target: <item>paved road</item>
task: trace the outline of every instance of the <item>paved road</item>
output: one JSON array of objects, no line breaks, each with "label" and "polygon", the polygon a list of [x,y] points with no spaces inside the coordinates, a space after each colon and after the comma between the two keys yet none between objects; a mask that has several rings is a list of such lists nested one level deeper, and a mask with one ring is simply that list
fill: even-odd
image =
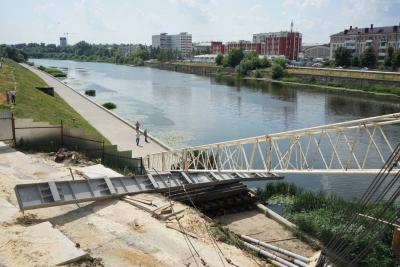
[{"label": "paved road", "polygon": [[55,92],[60,96],[84,118],[114,145],[117,145],[119,150],[132,150],[133,157],[143,157],[149,154],[161,152],[169,150],[170,148],[158,140],[152,137],[149,138],[150,143],[144,143],[144,136],[141,137],[141,143],[142,147],[137,147],[135,141],[136,135],[135,126],[112,112],[107,110],[73,89],[52,76],[35,68],[25,64],[20,64],[22,65],[36,74],[46,82],[50,87],[54,87]]}]

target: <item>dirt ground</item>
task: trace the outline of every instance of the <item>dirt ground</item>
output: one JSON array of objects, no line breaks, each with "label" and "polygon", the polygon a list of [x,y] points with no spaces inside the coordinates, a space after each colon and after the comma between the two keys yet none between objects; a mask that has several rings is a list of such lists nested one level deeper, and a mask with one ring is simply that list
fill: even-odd
[{"label": "dirt ground", "polygon": [[[26,211],[24,217],[20,212],[10,217],[0,225],[0,234],[16,226],[21,228],[46,221],[50,222],[67,237],[99,262],[99,266],[205,266],[222,266],[221,259],[227,267],[227,261],[221,255],[209,236],[205,227],[210,227],[210,223],[206,221],[194,210],[177,202],[174,206],[175,210],[185,209],[184,216],[180,221],[184,230],[194,236],[187,239],[182,233],[174,229],[167,228],[165,223],[153,218],[151,214],[122,200],[116,199],[90,203],[69,205]],[[17,184],[54,180],[71,180],[69,169],[63,164],[54,162],[51,157],[40,155],[27,155],[9,148],[0,143],[0,198],[5,199],[13,205],[18,206],[13,187]],[[217,241],[218,246],[222,251],[224,256],[238,266],[263,266],[262,261],[256,259],[251,255],[233,246]],[[46,266],[40,259],[40,255],[33,255],[35,263],[28,257],[22,257],[18,252],[13,255],[1,255],[0,263],[8,262],[7,266]],[[169,201],[159,195],[145,195],[156,199],[160,204]],[[76,179],[84,179],[79,174],[78,167],[71,167]],[[12,244],[17,247],[25,244]],[[7,242],[0,246],[8,246]]]},{"label": "dirt ground", "polygon": [[239,235],[246,235],[264,242],[269,243],[275,246],[289,250],[300,255],[310,257],[317,251],[310,246],[297,238],[292,232],[280,224],[257,211],[249,211],[240,213],[222,216],[216,219],[222,226],[227,227],[233,232]]}]

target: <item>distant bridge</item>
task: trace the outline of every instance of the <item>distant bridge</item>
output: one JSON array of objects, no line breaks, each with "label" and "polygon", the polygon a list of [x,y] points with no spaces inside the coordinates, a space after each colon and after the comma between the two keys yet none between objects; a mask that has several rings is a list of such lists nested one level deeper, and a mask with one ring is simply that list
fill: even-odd
[{"label": "distant bridge", "polygon": [[217,172],[254,173],[286,173],[355,174],[378,173],[388,156],[393,152],[393,148],[400,142],[400,113],[391,114],[297,130],[211,144],[191,147],[147,155],[144,159],[144,164],[148,171],[166,171],[177,170],[189,172],[206,172],[213,171]]}]

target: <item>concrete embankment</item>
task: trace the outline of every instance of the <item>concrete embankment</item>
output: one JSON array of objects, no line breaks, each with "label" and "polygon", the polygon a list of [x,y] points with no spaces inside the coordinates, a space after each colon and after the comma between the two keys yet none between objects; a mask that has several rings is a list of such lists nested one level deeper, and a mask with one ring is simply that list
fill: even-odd
[{"label": "concrete embankment", "polygon": [[143,146],[136,146],[135,142],[136,134],[135,126],[131,123],[110,111],[81,94],[72,88],[64,84],[59,80],[48,74],[26,64],[21,64],[25,67],[43,79],[49,86],[54,87],[55,92],[61,97],[73,108],[105,137],[113,144],[118,146],[119,150],[132,150],[133,157],[144,157],[149,154],[167,151],[171,149],[170,147],[151,136],[150,137],[150,143],[143,144],[143,137],[141,138]]},{"label": "concrete embankment", "polygon": [[355,70],[332,69],[314,68],[292,68],[288,70],[291,77],[298,78],[305,80],[311,80],[320,81],[326,83],[335,83],[340,84],[344,86],[355,86],[353,85],[362,86],[380,85],[385,86],[395,86],[400,87],[400,73],[396,72],[367,71]]},{"label": "concrete embankment", "polygon": [[219,66],[206,65],[198,64],[194,64],[174,62],[164,62],[166,63],[158,62],[145,62],[145,66],[161,69],[166,70],[178,72],[194,74],[207,76],[214,75],[219,74],[217,73],[224,74],[231,74],[235,73],[235,72],[234,68],[227,68]]}]

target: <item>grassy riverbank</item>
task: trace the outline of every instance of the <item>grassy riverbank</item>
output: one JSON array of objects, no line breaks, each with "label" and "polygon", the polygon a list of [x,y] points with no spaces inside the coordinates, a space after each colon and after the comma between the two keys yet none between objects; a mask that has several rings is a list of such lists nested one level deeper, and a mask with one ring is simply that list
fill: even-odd
[{"label": "grassy riverbank", "polygon": [[[46,121],[56,125],[60,124],[61,119],[65,125],[71,127],[78,127],[83,129],[90,133],[100,133],[94,128],[79,114],[61,98],[57,94],[53,97],[43,93],[35,88],[37,86],[48,86],[45,82],[33,73],[11,60],[5,59],[3,66],[0,70],[0,109],[12,110],[17,118],[31,118],[37,121]],[[17,92],[16,103],[15,107],[6,103],[5,91],[14,88],[13,76],[15,77]]]},{"label": "grassy riverbank", "polygon": [[[351,244],[348,258],[352,259],[370,244],[368,242],[374,238],[374,232],[370,225],[371,220],[363,217],[358,218],[359,220],[354,221],[349,225],[351,219],[357,207],[357,203],[355,200],[347,201],[335,196],[329,196],[321,192],[317,193],[309,192],[303,190],[292,184],[284,183],[268,183],[264,190],[258,190],[258,195],[262,202],[269,204],[282,204],[285,208],[284,217],[294,223],[303,231],[322,241],[325,245],[328,244],[332,237],[340,237],[347,243]],[[368,254],[361,261],[359,266],[397,266],[398,263],[395,259],[391,249],[392,229],[383,224],[376,225],[384,233],[372,247]],[[382,218],[391,218],[395,216],[397,208],[392,206],[385,213]],[[367,208],[373,215],[376,210],[381,208],[381,204],[369,205]],[[347,231],[350,227],[353,231]]]},{"label": "grassy riverbank", "polygon": [[[386,81],[395,83],[400,79],[400,75],[394,74],[351,72],[339,70],[322,70],[317,72],[307,69],[300,74],[310,75],[309,78],[296,78],[291,75],[299,74],[299,70],[295,69],[290,69],[284,70],[285,76],[277,79],[272,79],[272,71],[271,67],[250,71],[244,76],[235,71],[235,69],[228,67],[218,66],[214,64],[206,63],[184,62],[160,62],[154,61],[152,62],[145,62],[146,66],[154,67],[162,69],[187,73],[191,73],[201,75],[209,75],[221,78],[225,77],[243,79],[282,83],[289,83],[295,85],[309,85],[313,88],[329,89],[359,92],[382,94],[387,99],[393,96],[400,97],[400,86],[396,86],[382,85],[378,83],[374,83],[374,78],[377,81]],[[315,79],[312,75],[323,75],[341,78],[348,78],[355,79],[354,82],[349,81],[343,82],[338,81],[334,82],[328,82]],[[368,81],[369,85],[361,85],[359,81],[364,79]]]}]

